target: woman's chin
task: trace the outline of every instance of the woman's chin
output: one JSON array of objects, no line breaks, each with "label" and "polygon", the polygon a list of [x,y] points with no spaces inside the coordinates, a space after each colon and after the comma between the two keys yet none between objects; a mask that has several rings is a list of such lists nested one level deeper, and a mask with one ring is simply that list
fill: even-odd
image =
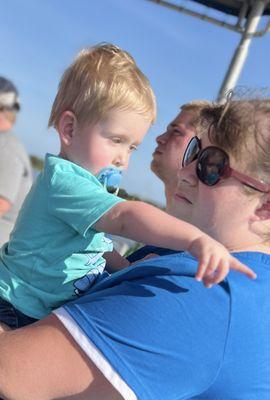
[{"label": "woman's chin", "polygon": [[187,201],[179,199],[174,198],[171,203],[169,209],[167,209],[167,212],[171,215],[179,219],[183,220],[187,222],[190,222],[192,214],[192,204]]}]

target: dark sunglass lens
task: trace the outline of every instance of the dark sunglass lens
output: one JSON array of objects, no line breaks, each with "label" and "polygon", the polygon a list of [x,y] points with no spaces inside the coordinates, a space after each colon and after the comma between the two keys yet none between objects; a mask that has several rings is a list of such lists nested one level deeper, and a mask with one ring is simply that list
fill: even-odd
[{"label": "dark sunglass lens", "polygon": [[217,148],[213,147],[209,147],[201,152],[199,159],[196,170],[198,178],[205,184],[209,186],[213,186],[219,181],[221,177],[225,176],[226,171],[228,163],[228,159],[225,153],[221,150]]},{"label": "dark sunglass lens", "polygon": [[198,138],[197,137],[193,137],[195,138],[192,138],[187,147],[185,151],[182,163],[182,166],[185,167],[195,160],[197,157],[200,150],[200,143]]}]

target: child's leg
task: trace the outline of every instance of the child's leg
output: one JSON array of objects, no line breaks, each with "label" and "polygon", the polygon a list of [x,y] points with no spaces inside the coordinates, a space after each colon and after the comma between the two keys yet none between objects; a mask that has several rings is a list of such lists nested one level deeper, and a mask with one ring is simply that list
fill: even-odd
[{"label": "child's leg", "polygon": [[16,329],[24,326],[29,325],[37,321],[37,320],[26,315],[20,312],[20,311],[13,307],[13,305],[1,298],[0,299],[0,334],[5,331],[12,329]]},{"label": "child's leg", "polygon": [[11,329],[17,328],[17,318],[14,310],[11,304],[6,301],[0,297],[0,333],[4,332]]},{"label": "child's leg", "polygon": [[7,331],[11,330],[11,328],[7,325],[1,322],[0,323],[0,334]]}]

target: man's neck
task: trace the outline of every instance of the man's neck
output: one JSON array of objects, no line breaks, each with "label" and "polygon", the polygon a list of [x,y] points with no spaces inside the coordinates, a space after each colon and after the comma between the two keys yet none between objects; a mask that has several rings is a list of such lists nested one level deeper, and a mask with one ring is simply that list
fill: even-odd
[{"label": "man's neck", "polygon": [[165,193],[166,203],[166,207],[165,211],[169,214],[173,216],[174,216],[172,204],[172,202],[175,190],[175,185],[165,185]]}]

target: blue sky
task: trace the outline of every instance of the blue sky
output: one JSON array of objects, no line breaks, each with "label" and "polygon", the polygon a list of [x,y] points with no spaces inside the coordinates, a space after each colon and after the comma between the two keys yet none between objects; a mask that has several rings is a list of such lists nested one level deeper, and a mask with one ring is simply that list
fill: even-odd
[{"label": "blue sky", "polygon": [[[123,181],[123,186],[131,193],[163,203],[164,199],[162,185],[149,169],[150,159],[155,146],[155,137],[161,133],[178,112],[179,105],[194,99],[203,99],[214,100],[216,96],[234,50],[240,39],[238,34],[173,11],[144,0],[10,0],[1,6],[2,15],[0,27],[1,37],[0,74],[13,80],[21,93],[22,111],[14,131],[21,138],[30,154],[43,157],[46,152],[57,153],[59,146],[56,132],[46,128],[51,105],[55,95],[60,76],[66,67],[81,48],[105,41],[116,44],[132,54],[140,67],[150,80],[156,94],[158,103],[158,117],[157,121],[132,159],[129,170]],[[270,56],[270,34],[253,40],[248,58],[238,83],[242,85],[263,87],[269,86]],[[188,7],[189,1],[181,2],[174,2]],[[210,10],[209,15],[215,14]]]}]

